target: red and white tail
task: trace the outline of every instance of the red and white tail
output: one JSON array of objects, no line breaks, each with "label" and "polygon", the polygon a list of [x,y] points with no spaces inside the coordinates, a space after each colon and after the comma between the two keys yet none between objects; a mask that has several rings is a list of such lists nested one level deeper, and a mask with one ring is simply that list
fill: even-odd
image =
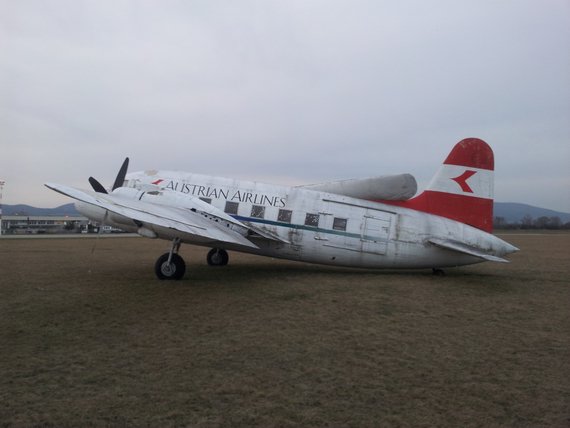
[{"label": "red and white tail", "polygon": [[424,192],[412,199],[396,204],[401,206],[444,217],[464,223],[488,232],[492,232],[493,216],[494,172],[494,157],[493,152],[489,145],[481,139],[473,138],[467,138],[456,144]]}]

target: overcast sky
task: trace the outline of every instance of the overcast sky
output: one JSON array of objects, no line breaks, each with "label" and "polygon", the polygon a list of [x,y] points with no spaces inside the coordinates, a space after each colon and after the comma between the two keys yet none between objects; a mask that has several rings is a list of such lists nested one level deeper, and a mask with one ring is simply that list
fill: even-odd
[{"label": "overcast sky", "polygon": [[91,174],[110,186],[125,155],[131,157],[131,170],[171,169],[289,184],[409,172],[424,187],[456,142],[467,136],[485,139],[495,151],[495,196],[498,201],[527,203],[570,213],[570,0],[383,1],[379,0],[163,1],[0,0],[0,179],[6,180],[3,203],[52,207],[71,201],[43,187],[46,180],[89,189],[88,178]]}]

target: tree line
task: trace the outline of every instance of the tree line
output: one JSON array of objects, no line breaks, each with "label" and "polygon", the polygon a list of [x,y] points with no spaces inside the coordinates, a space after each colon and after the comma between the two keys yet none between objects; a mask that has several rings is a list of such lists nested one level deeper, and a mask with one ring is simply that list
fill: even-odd
[{"label": "tree line", "polygon": [[529,230],[536,229],[559,230],[570,230],[570,222],[563,223],[559,216],[550,217],[544,216],[536,218],[536,219],[529,215],[525,215],[521,221],[513,222],[507,222],[504,217],[494,217],[493,225],[495,229],[514,229]]}]

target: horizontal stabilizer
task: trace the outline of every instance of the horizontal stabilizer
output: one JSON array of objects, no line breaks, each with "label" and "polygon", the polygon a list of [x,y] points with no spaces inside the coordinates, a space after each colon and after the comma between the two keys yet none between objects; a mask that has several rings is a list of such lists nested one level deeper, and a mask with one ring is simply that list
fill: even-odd
[{"label": "horizontal stabilizer", "polygon": [[414,177],[409,174],[400,174],[396,175],[384,176],[360,179],[351,179],[315,184],[299,186],[303,188],[368,200],[376,200],[380,199],[385,200],[402,201],[407,200],[413,197],[417,190],[417,183]]},{"label": "horizontal stabilizer", "polygon": [[476,257],[489,261],[504,263],[509,263],[509,261],[505,259],[495,256],[486,253],[480,249],[467,245],[458,241],[450,240],[446,239],[432,238],[427,241],[439,247],[454,251],[459,252]]}]

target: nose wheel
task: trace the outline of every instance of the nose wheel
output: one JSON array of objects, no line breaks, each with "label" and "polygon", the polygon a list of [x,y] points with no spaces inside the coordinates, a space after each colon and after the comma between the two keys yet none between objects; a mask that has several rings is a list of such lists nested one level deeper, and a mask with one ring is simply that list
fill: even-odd
[{"label": "nose wheel", "polygon": [[177,237],[173,242],[170,252],[161,255],[157,260],[155,264],[155,273],[160,280],[180,280],[184,275],[186,267],[183,258],[177,253],[180,247],[181,242]]}]

